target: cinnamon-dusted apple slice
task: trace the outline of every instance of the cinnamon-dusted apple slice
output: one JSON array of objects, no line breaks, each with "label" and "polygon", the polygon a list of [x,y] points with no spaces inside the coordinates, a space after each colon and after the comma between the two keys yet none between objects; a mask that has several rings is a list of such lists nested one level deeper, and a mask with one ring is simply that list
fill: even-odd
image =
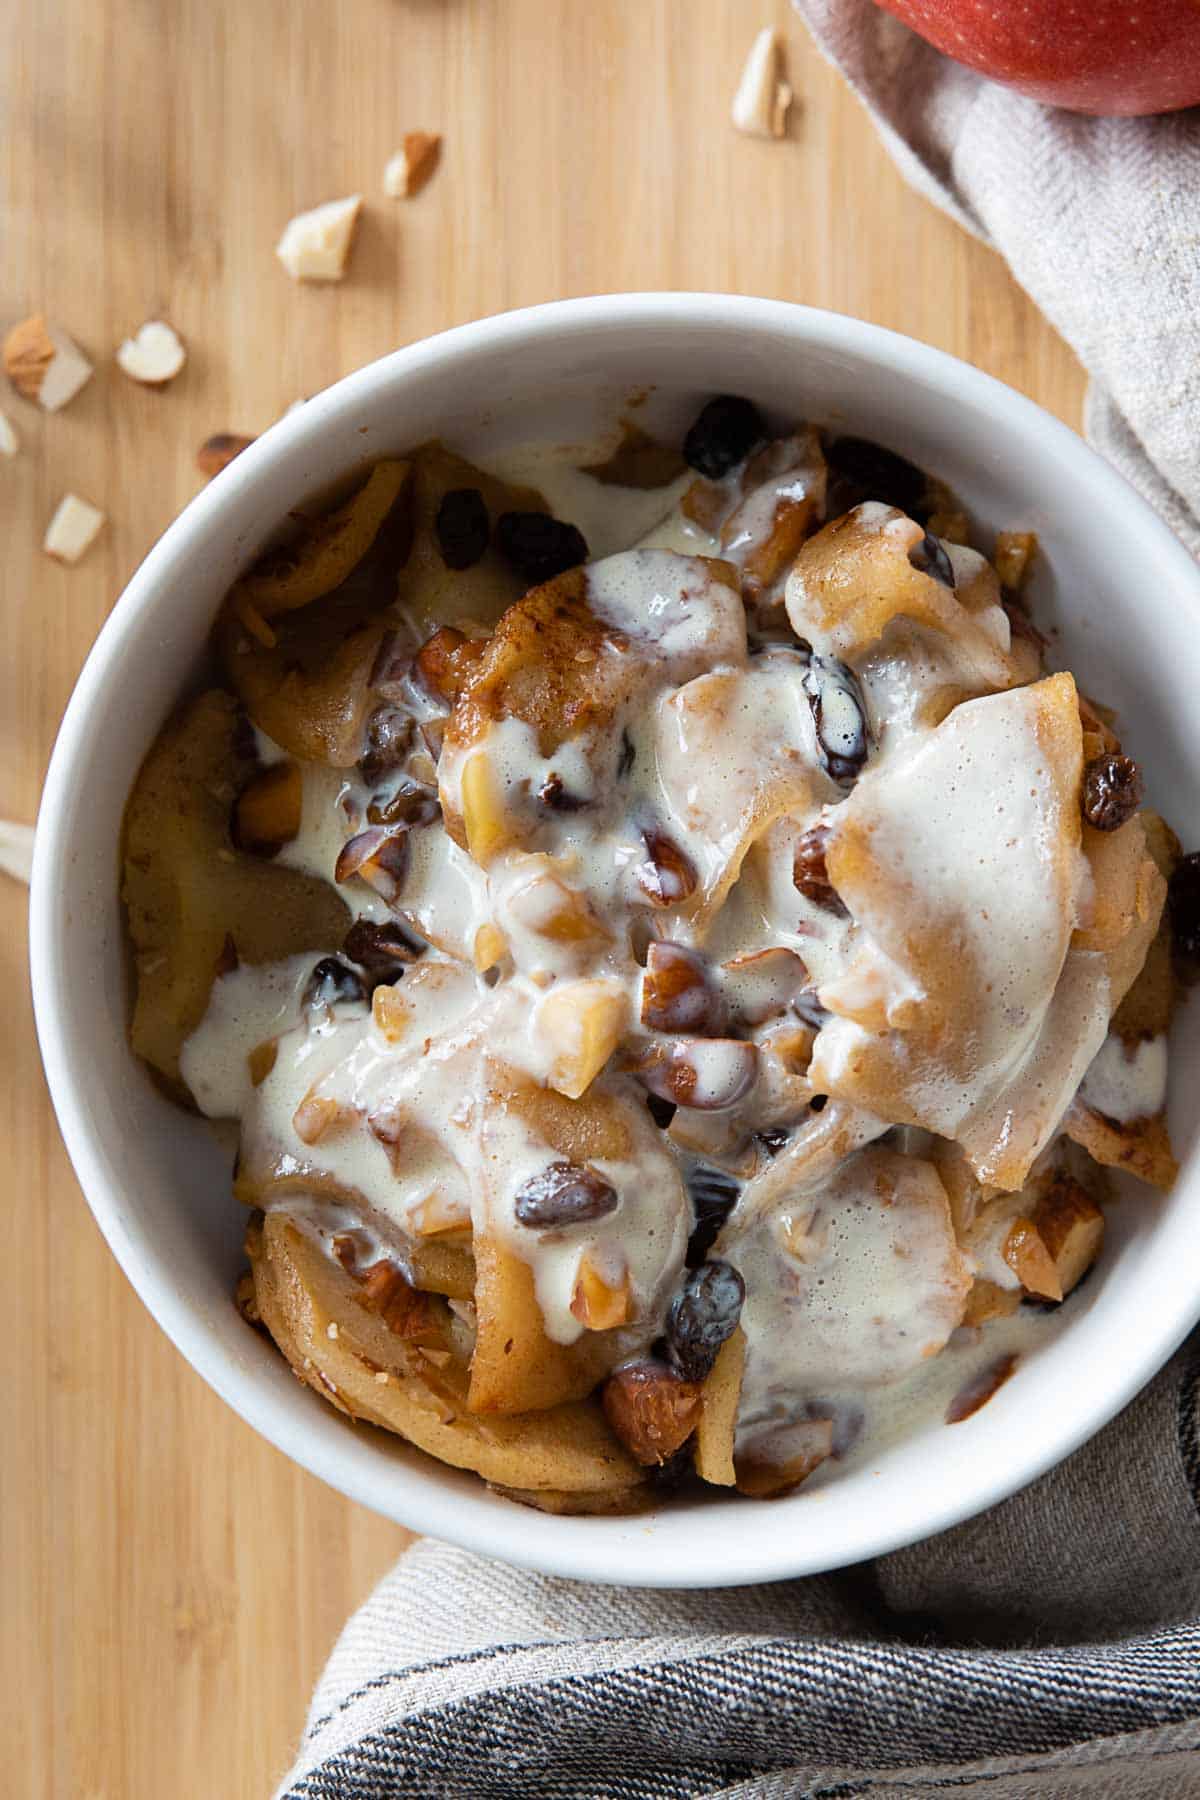
[{"label": "cinnamon-dusted apple slice", "polygon": [[954,642],[972,692],[1010,688],[1038,675],[1038,652],[1029,640],[1013,637],[994,570],[976,551],[930,538],[919,524],[894,508],[868,501],[826,526],[802,547],[787,584],[787,609],[794,631],[817,649],[856,665],[880,640],[892,621],[903,620]]},{"label": "cinnamon-dusted apple slice", "polygon": [[[753,844],[782,814],[815,812],[820,802],[834,792],[821,771],[811,707],[804,689],[805,664],[793,655],[760,656],[748,669],[706,673],[661,697],[655,710],[654,743],[657,770],[670,814],[662,828],[669,838],[673,833],[696,873],[695,887],[677,902],[693,936],[702,938],[731,889]],[[697,768],[706,770],[706,780],[696,781]]]},{"label": "cinnamon-dusted apple slice", "polygon": [[214,639],[229,681],[256,725],[284,749],[300,759],[349,768],[362,757],[368,716],[373,708],[372,677],[389,629],[388,611],[396,602],[399,573],[410,551],[411,523],[408,463],[382,463],[354,497],[326,519],[312,522],[309,537],[293,550],[275,552],[230,591],[217,622]]},{"label": "cinnamon-dusted apple slice", "polygon": [[701,1389],[699,1418],[696,1427],[693,1457],[696,1473],[708,1483],[727,1487],[735,1485],[734,1443],[744,1374],[746,1351],[745,1335],[739,1325],[723,1344]]},{"label": "cinnamon-dusted apple slice", "polygon": [[839,1162],[832,1170],[801,1185],[773,1180],[770,1204],[763,1206],[752,1182],[713,1249],[743,1271],[747,1291],[742,1313],[751,1358],[771,1355],[771,1345],[787,1343],[787,1368],[801,1370],[805,1390],[813,1397],[892,1382],[940,1350],[960,1320],[973,1277],[956,1241],[946,1195],[932,1163],[873,1145]]},{"label": "cinnamon-dusted apple slice", "polygon": [[[962,1142],[981,1180],[1015,1190],[1056,1124],[1094,1049],[1098,1013],[1104,1029],[1107,985],[1116,972],[1109,961],[1081,962],[1061,986],[1085,875],[1079,806],[1081,736],[1074,682],[1059,674],[1032,686],[964,703],[898,763],[863,778],[845,804],[830,814],[826,858],[830,881],[859,928],[857,947],[844,974],[819,987],[820,1003],[835,1016],[818,1034],[809,1076],[817,1090],[842,1096],[896,1121],[919,1125]],[[1023,1019],[1030,1060],[1013,1072],[1013,1012]]]},{"label": "cinnamon-dusted apple slice", "polygon": [[584,568],[571,569],[532,591],[505,613],[463,685],[447,726],[438,769],[446,828],[462,847],[469,848],[468,807],[484,823],[475,835],[484,855],[531,836],[542,816],[518,765],[534,767],[571,740],[581,740],[605,788],[617,780],[621,754],[621,728],[626,712],[651,684],[686,681],[713,661],[739,663],[746,657],[745,618],[733,571],[725,563],[655,551],[629,551]]},{"label": "cinnamon-dusted apple slice", "polygon": [[[393,1331],[358,1283],[285,1213],[274,1212],[251,1227],[247,1238],[259,1314],[299,1378],[342,1412],[393,1431],[450,1466],[470,1469],[503,1486],[535,1491],[616,1494],[640,1485],[641,1471],[608,1430],[598,1404],[588,1401],[506,1418],[475,1418],[467,1406],[467,1368],[460,1349],[429,1355],[427,1345]],[[445,1327],[451,1346],[456,1341],[448,1312]]]},{"label": "cinnamon-dusted apple slice", "polygon": [[792,566],[802,546],[818,522],[824,509],[827,469],[817,432],[810,428],[792,437],[776,440],[751,457],[744,470],[741,484],[744,497],[721,526],[721,544],[724,554],[741,569],[743,591],[749,605],[758,609]]},{"label": "cinnamon-dusted apple slice", "polygon": [[340,898],[324,883],[235,849],[229,833],[234,804],[257,766],[244,741],[235,700],[223,692],[211,691],[194,700],[158,737],[135,782],[125,816],[123,895],[135,952],[137,990],[130,1036],[134,1050],[171,1082],[179,1081],[179,1054],[184,1041],[199,1024],[228,945],[237,959],[250,964],[279,960],[305,950],[321,950],[343,939],[350,919]]}]

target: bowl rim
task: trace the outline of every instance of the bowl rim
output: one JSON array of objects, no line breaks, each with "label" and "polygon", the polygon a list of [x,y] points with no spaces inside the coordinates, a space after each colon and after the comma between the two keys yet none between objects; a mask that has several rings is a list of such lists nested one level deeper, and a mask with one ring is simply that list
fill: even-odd
[{"label": "bowl rim", "polygon": [[142,561],[97,635],[69,699],[48,766],[38,815],[30,898],[30,963],[36,1028],[51,1098],[75,1175],[109,1248],[155,1321],[201,1377],[252,1427],[301,1466],[354,1500],[422,1533],[552,1575],[664,1587],[729,1586],[807,1575],[841,1567],[923,1540],[1007,1498],[1062,1460],[1113,1418],[1155,1374],[1200,1317],[1200,1298],[1142,1319],[1136,1346],[1110,1382],[1073,1395],[1059,1434],[1016,1453],[1004,1469],[985,1456],[949,1497],[933,1490],[919,1519],[900,1527],[881,1516],[874,1528],[839,1537],[836,1508],[826,1508],[813,1541],[805,1533],[737,1532],[720,1572],[688,1562],[686,1532],[670,1548],[658,1530],[635,1542],[648,1520],[601,1520],[591,1541],[553,1526],[588,1524],[587,1520],[557,1521],[480,1493],[455,1495],[381,1457],[367,1477],[326,1455],[221,1341],[216,1327],[174,1289],[168,1270],[110,1188],[82,1074],[73,1065],[70,1023],[73,1011],[55,924],[60,871],[69,866],[65,804],[77,766],[86,765],[88,726],[126,652],[169,590],[169,579],[194,540],[216,524],[229,502],[293,452],[315,442],[384,385],[449,366],[463,350],[516,350],[544,334],[588,336],[598,328],[639,330],[670,325],[785,334],[806,347],[863,358],[1040,437],[1072,466],[1072,480],[1098,507],[1118,509],[1172,581],[1200,595],[1200,568],[1145,500],[1072,430],[1033,401],[945,351],[850,316],[788,302],[721,293],[649,292],[597,296],[544,303],[465,323],[389,353],[340,380],[276,422],[185,507]]}]

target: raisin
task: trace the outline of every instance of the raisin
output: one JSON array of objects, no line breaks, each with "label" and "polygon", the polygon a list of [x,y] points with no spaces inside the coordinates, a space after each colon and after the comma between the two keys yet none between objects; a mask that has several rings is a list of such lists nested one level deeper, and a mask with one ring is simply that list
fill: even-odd
[{"label": "raisin", "polygon": [[482,559],[488,547],[490,535],[489,514],[481,492],[476,488],[460,488],[445,492],[438,509],[435,521],[435,530],[442,560],[449,569],[459,571],[472,567]]},{"label": "raisin", "polygon": [[871,441],[851,436],[836,439],[827,445],[825,453],[831,477],[827,502],[827,517],[836,517],[865,500],[877,500],[893,506],[925,525],[932,510],[929,500],[929,480],[925,473],[903,457]]},{"label": "raisin", "polygon": [[529,1229],[544,1230],[594,1222],[612,1214],[618,1207],[618,1195],[613,1186],[593,1168],[559,1160],[526,1180],[518,1190],[514,1200],[514,1214],[518,1222]]},{"label": "raisin", "polygon": [[410,715],[386,704],[376,708],[367,721],[364,750],[359,766],[364,781],[372,786],[402,762],[411,744],[415,723]]},{"label": "raisin", "polygon": [[508,512],[500,515],[496,525],[496,543],[499,550],[519,574],[533,585],[547,582],[565,571],[587,561],[588,545],[577,527],[542,513],[528,512]]},{"label": "raisin", "polygon": [[551,770],[538,792],[538,799],[548,810],[565,813],[572,813],[585,809],[591,802],[569,791],[558,774]]},{"label": "raisin", "polygon": [[1088,824],[1100,831],[1111,832],[1120,828],[1135,814],[1141,802],[1143,789],[1139,767],[1132,759],[1117,753],[1105,753],[1091,760],[1083,771],[1081,799],[1083,815]]},{"label": "raisin", "polygon": [[779,1154],[790,1140],[791,1132],[784,1127],[767,1127],[754,1133],[754,1141],[760,1145],[769,1157],[773,1158]]},{"label": "raisin", "polygon": [[814,1096],[810,1103],[810,1111],[814,1113],[819,1113],[824,1109],[828,1101],[828,1095],[819,1094]]},{"label": "raisin", "polygon": [[306,987],[304,997],[304,1006],[328,1008],[338,1004],[365,1003],[367,998],[366,988],[357,972],[337,957],[328,956],[321,959],[315,964]]},{"label": "raisin", "polygon": [[845,664],[834,658],[813,654],[803,678],[803,686],[812,713],[820,760],[826,772],[835,783],[844,788],[853,785],[865,763],[870,747],[864,702],[855,675]]},{"label": "raisin", "polygon": [[731,1264],[717,1259],[702,1263],[690,1273],[682,1289],[673,1301],[667,1316],[665,1331],[669,1352],[673,1362],[685,1379],[702,1382],[709,1374],[721,1347],[737,1326],[745,1296],[745,1285],[741,1275]]},{"label": "raisin", "polygon": [[638,1462],[648,1467],[667,1463],[687,1440],[698,1421],[701,1396],[696,1382],[685,1378],[669,1363],[652,1358],[618,1367],[606,1382],[601,1396],[604,1414],[612,1430]]},{"label": "raisin", "polygon": [[431,824],[440,819],[442,809],[437,795],[432,790],[403,777],[396,788],[389,793],[385,790],[373,796],[367,807],[367,821],[374,825],[391,825],[422,826]]},{"label": "raisin", "polygon": [[690,428],[684,440],[683,452],[686,463],[702,475],[713,480],[719,480],[747,458],[750,452],[766,435],[762,415],[752,402],[740,396],[720,395],[706,403]]},{"label": "raisin", "polygon": [[621,740],[616,775],[618,780],[625,779],[632,771],[636,758],[636,748],[627,730],[622,730]]},{"label": "raisin", "polygon": [[1182,858],[1171,875],[1168,890],[1168,906],[1175,950],[1178,955],[1189,960],[1200,960],[1200,852],[1193,852]]},{"label": "raisin", "polygon": [[830,882],[826,863],[827,825],[822,823],[811,828],[797,840],[793,857],[793,881],[797,891],[817,907],[839,917],[849,917],[848,910]]},{"label": "raisin", "polygon": [[642,832],[648,860],[636,866],[635,877],[642,890],[654,904],[664,906],[676,905],[689,898],[696,889],[698,878],[694,864],[680,846],[658,828],[652,826]]},{"label": "raisin", "polygon": [[402,965],[418,959],[428,946],[396,922],[377,923],[360,919],[349,930],[342,946],[344,955],[364,970],[371,979],[393,981],[402,973]]},{"label": "raisin", "polygon": [[669,1127],[678,1109],[677,1105],[654,1093],[647,1093],[646,1098],[646,1107],[653,1121],[660,1129],[665,1130]]},{"label": "raisin", "polygon": [[920,572],[925,573],[950,590],[954,590],[956,585],[953,566],[946,550],[938,539],[927,532],[921,541],[910,550],[908,559],[911,565]]},{"label": "raisin", "polygon": [[687,1176],[687,1186],[694,1210],[695,1224],[688,1243],[686,1258],[687,1267],[694,1269],[702,1265],[740,1195],[740,1183],[732,1176],[721,1170],[698,1163]]}]

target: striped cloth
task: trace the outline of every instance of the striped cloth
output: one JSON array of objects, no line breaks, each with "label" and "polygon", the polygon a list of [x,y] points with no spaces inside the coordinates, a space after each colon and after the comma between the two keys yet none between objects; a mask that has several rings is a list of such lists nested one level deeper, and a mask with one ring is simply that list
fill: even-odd
[{"label": "striped cloth", "polygon": [[296,1765],[278,1792],[291,1800],[691,1800],[697,1796],[828,1800],[942,1793],[1000,1799],[1084,1795],[1136,1800],[1200,1795],[1200,1501],[1200,1340],[1194,1340],[1125,1413],[1060,1468],[983,1517],[868,1566],[775,1586],[681,1592],[603,1588],[525,1573],[428,1540],[412,1547],[346,1627],[319,1682]]},{"label": "striped cloth", "polygon": [[[1181,1800],[1200,1792],[1200,1342],[1196,1338],[1121,1417],[1064,1465],[983,1517],[868,1566],[778,1586],[682,1593],[607,1589],[527,1574],[430,1541],[414,1546],[347,1625],[319,1682],[297,1762],[278,1793],[294,1800],[667,1800],[928,1795]],[[1200,126],[1195,115],[1159,121],[1089,121],[1046,110],[959,70],[861,0],[796,0],[818,41],[859,92],[905,175],[967,228],[992,242],[1092,371],[1088,433],[1200,552],[1200,306]]]}]

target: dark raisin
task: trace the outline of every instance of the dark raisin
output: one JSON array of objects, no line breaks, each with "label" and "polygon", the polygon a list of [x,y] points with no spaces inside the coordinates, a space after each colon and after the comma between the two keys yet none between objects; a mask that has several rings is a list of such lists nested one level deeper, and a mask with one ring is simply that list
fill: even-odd
[{"label": "dark raisin", "polygon": [[402,762],[410,747],[414,731],[414,720],[410,715],[386,704],[375,709],[367,722],[363,755],[359,765],[364,781],[373,785]]},{"label": "dark raisin", "polygon": [[1105,753],[1091,760],[1084,768],[1081,797],[1083,815],[1088,824],[1101,831],[1110,832],[1117,830],[1135,814],[1141,802],[1143,790],[1142,777],[1137,764],[1130,758],[1117,753]]},{"label": "dark raisin", "polygon": [[644,1477],[648,1484],[666,1496],[676,1493],[691,1474],[693,1465],[692,1450],[689,1442],[685,1442],[682,1446],[664,1460],[661,1464],[655,1463],[645,1468]]},{"label": "dark raisin", "polygon": [[832,780],[843,788],[853,785],[865,763],[870,747],[865,707],[856,677],[846,665],[835,658],[813,655],[803,678],[803,687],[811,709],[821,763]]},{"label": "dark raisin", "polygon": [[810,1112],[818,1113],[824,1109],[828,1101],[828,1096],[819,1094],[814,1096],[810,1103]]},{"label": "dark raisin", "polygon": [[670,1125],[678,1109],[676,1104],[649,1092],[646,1096],[646,1107],[655,1124],[662,1130],[666,1130]]},{"label": "dark raisin", "polygon": [[769,1157],[776,1157],[790,1141],[791,1134],[788,1129],[781,1127],[768,1127],[754,1133],[754,1141],[760,1145]]},{"label": "dark raisin", "polygon": [[696,888],[698,877],[694,864],[680,846],[658,828],[652,827],[642,831],[648,860],[636,866],[634,873],[639,886],[654,904],[664,906],[676,905],[689,898]]},{"label": "dark raisin", "polygon": [[828,826],[822,823],[811,828],[797,840],[793,858],[793,879],[796,889],[815,906],[839,917],[848,917],[848,910],[830,882],[826,862]]},{"label": "dark raisin", "polygon": [[636,758],[636,748],[627,730],[623,730],[622,733],[616,774],[618,779],[625,779],[632,771]]},{"label": "dark raisin", "polygon": [[745,1284],[739,1272],[728,1262],[713,1260],[702,1263],[689,1274],[682,1289],[672,1303],[667,1316],[665,1331],[671,1359],[686,1380],[702,1381],[709,1374],[720,1348],[736,1328],[745,1297]]},{"label": "dark raisin", "polygon": [[461,488],[445,492],[436,514],[435,530],[442,560],[451,570],[464,570],[479,562],[487,551],[490,535],[490,522],[487,506],[478,488]]},{"label": "dark raisin", "polygon": [[827,501],[827,517],[836,517],[865,500],[881,501],[897,508],[924,525],[930,514],[928,476],[908,460],[871,441],[852,436],[837,438],[827,445],[825,453],[831,477]]},{"label": "dark raisin", "polygon": [[514,1200],[514,1214],[518,1222],[529,1229],[544,1230],[594,1222],[612,1214],[618,1207],[618,1195],[613,1186],[591,1167],[560,1161],[551,1164],[526,1180],[518,1190]]},{"label": "dark raisin", "polygon": [[908,560],[915,569],[930,576],[948,589],[953,590],[956,585],[953,566],[945,547],[936,537],[926,533],[922,540],[910,550]]},{"label": "dark raisin", "polygon": [[816,988],[810,988],[801,991],[791,1002],[792,1010],[801,1021],[815,1031],[819,1031],[827,1021],[830,1016],[818,1001]]},{"label": "dark raisin", "polygon": [[764,422],[758,408],[746,398],[723,394],[710,400],[702,409],[686,435],[683,447],[684,459],[691,468],[710,479],[719,480],[747,458],[750,452],[765,436]]},{"label": "dark raisin", "polygon": [[566,813],[571,813],[584,809],[589,805],[589,801],[569,791],[558,774],[551,770],[538,792],[538,799],[548,810]]},{"label": "dark raisin", "polygon": [[432,790],[404,777],[392,791],[382,790],[373,796],[367,806],[367,820],[374,825],[392,825],[401,824],[417,827],[432,824],[441,818],[441,806],[437,795]]},{"label": "dark raisin", "polygon": [[577,527],[542,513],[528,512],[509,512],[501,515],[496,524],[496,544],[501,553],[523,578],[534,585],[546,582],[567,570],[586,562],[588,555],[587,542]]},{"label": "dark raisin", "polygon": [[370,979],[393,981],[400,975],[404,964],[417,960],[428,946],[394,920],[381,924],[359,919],[349,930],[342,946],[344,955],[364,970]]},{"label": "dark raisin", "polygon": [[734,1177],[718,1169],[700,1163],[687,1175],[687,1186],[694,1210],[695,1224],[688,1243],[686,1260],[688,1268],[696,1268],[705,1262],[707,1255],[739,1197],[741,1184]]},{"label": "dark raisin", "polygon": [[1175,952],[1187,960],[1200,960],[1200,852],[1193,852],[1182,858],[1171,875],[1168,890],[1169,913]]},{"label": "dark raisin", "polygon": [[327,1008],[339,1004],[366,1003],[367,991],[358,973],[337,957],[328,956],[319,960],[313,968],[304,995],[304,1006]]}]

